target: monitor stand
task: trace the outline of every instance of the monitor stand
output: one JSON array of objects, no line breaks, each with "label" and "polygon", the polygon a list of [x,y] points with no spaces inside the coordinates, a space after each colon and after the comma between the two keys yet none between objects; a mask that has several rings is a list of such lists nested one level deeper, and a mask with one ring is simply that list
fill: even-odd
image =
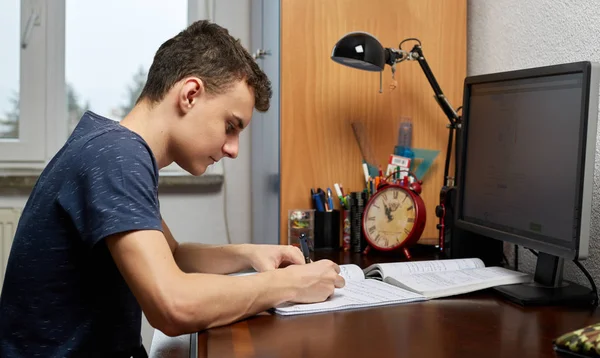
[{"label": "monitor stand", "polygon": [[495,287],[494,290],[507,299],[522,306],[573,306],[588,306],[593,304],[595,297],[591,289],[571,282],[562,280],[563,263],[563,258],[540,252],[537,259],[534,282],[528,283],[509,285]]}]

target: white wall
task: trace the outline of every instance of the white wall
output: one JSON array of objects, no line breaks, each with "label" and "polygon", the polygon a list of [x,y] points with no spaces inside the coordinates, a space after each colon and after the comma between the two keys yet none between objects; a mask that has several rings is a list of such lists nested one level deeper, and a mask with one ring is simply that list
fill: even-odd
[{"label": "white wall", "polygon": [[[471,75],[585,60],[600,62],[600,6],[596,0],[558,0],[554,1],[528,0],[468,0],[468,42],[467,47],[468,61],[467,74]],[[600,166],[598,162],[600,150],[597,149],[593,198],[594,203],[591,236],[590,258],[581,262],[590,272],[596,283],[600,285],[600,243],[598,239],[600,235],[600,188],[597,183],[600,176]],[[536,259],[529,251],[519,248],[519,269],[528,272],[534,272]],[[565,278],[589,286],[588,281],[573,263],[565,262]],[[505,245],[505,251],[511,263],[513,258],[512,245]]]}]

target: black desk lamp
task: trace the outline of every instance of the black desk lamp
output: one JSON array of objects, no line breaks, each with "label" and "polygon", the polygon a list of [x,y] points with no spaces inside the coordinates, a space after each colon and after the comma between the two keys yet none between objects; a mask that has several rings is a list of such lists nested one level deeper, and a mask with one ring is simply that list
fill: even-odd
[{"label": "black desk lamp", "polygon": [[[384,48],[378,40],[373,36],[364,32],[351,32],[342,37],[336,44],[332,50],[331,59],[336,62],[350,67],[368,71],[379,72],[383,72],[385,64],[390,65],[394,74],[396,64],[406,60],[417,60],[435,93],[435,98],[438,104],[447,116],[450,123],[447,127],[449,128],[449,136],[444,169],[444,185],[449,186],[453,186],[453,178],[449,177],[449,170],[453,139],[455,130],[460,123],[461,118],[448,102],[423,55],[420,40],[413,38],[409,38],[402,41],[399,45],[399,49],[389,48]],[[417,44],[409,51],[402,50],[402,44],[407,41],[417,41]]]}]

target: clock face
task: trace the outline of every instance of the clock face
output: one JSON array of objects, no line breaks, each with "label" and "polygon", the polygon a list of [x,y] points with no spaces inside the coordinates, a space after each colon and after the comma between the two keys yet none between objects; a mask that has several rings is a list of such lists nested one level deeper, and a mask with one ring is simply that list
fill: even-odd
[{"label": "clock face", "polygon": [[405,242],[413,230],[415,223],[417,212],[413,198],[407,190],[399,187],[392,186],[383,189],[375,194],[369,202],[363,217],[364,229],[365,235],[373,247],[384,249],[391,249],[397,247]]}]

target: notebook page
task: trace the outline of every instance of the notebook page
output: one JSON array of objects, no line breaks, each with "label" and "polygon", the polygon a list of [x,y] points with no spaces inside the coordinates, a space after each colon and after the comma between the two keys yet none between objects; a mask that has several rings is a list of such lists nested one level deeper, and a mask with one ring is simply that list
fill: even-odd
[{"label": "notebook page", "polygon": [[[485,267],[485,266],[482,260],[475,258],[470,258],[468,259],[450,259],[440,260],[418,261],[410,262],[388,263],[373,265],[365,270],[367,273],[367,277],[380,274],[383,278],[390,276],[396,278],[403,275],[409,275],[427,272],[435,272],[452,271],[469,269]],[[380,273],[376,273],[378,269]],[[372,271],[372,274],[368,274]]]},{"label": "notebook page", "polygon": [[341,276],[347,281],[345,282],[352,281],[357,281],[364,280],[365,276],[364,277],[364,273],[362,270],[358,265],[348,264],[346,265],[340,265],[340,276]]},{"label": "notebook page", "polygon": [[360,281],[353,281],[347,282],[345,287],[340,289],[336,289],[333,296],[323,302],[307,304],[285,304],[274,309],[276,313],[282,315],[293,315],[335,311],[351,309],[412,302],[426,300],[424,296],[412,292],[375,280],[364,280]]},{"label": "notebook page", "polygon": [[398,283],[403,286],[425,294],[435,296],[436,291],[447,291],[451,289],[465,288],[462,290],[455,290],[455,292],[461,292],[465,293],[471,291],[502,284],[527,282],[531,276],[521,272],[506,269],[501,267],[486,267],[482,268],[460,271],[433,272],[427,273],[419,273],[411,275],[407,275],[397,279],[387,278],[393,284]]}]

